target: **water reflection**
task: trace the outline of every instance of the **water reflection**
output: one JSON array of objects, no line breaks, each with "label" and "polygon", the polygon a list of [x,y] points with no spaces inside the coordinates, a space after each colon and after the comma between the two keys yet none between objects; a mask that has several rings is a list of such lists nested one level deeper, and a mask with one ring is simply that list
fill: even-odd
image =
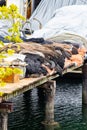
[{"label": "water reflection", "polygon": [[82,111],[83,121],[86,128],[87,130],[87,105],[83,105],[82,107]]},{"label": "water reflection", "polygon": [[60,128],[56,126],[57,127],[49,126],[44,126],[40,123],[45,119],[45,108],[45,100],[44,91],[40,89],[33,89],[30,93],[30,91],[25,94],[19,96],[13,99],[10,99],[13,101],[14,107],[14,112],[10,114],[9,115],[9,125],[8,130],[47,130],[87,130],[87,106],[82,106],[82,87],[81,80],[77,80],[73,79],[69,80],[69,77],[68,79],[60,80],[58,80],[57,85],[57,87],[55,99],[55,121],[59,122],[60,126]]},{"label": "water reflection", "polygon": [[44,126],[44,130],[62,130],[60,126],[58,125],[60,124],[56,125],[52,126],[53,125],[47,126],[48,125]]}]

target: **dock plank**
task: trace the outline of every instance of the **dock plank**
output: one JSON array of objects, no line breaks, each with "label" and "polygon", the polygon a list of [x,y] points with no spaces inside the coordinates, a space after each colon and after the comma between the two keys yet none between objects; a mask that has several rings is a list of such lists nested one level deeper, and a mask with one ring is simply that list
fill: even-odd
[{"label": "dock plank", "polygon": [[[2,102],[2,100],[7,100],[14,97],[27,91],[36,87],[41,87],[39,86],[49,81],[50,80],[54,79],[60,76],[58,75],[60,74],[55,73],[55,74],[43,76],[36,78],[25,78],[20,80],[19,82],[15,83],[7,83],[6,86],[2,87],[0,87],[0,92],[4,93],[2,97],[0,97],[0,102]],[[83,65],[77,66],[74,65],[76,64],[71,64],[73,65],[70,65],[66,68],[64,69],[63,74],[63,75],[69,72],[73,72],[72,71],[77,69],[77,68],[82,66]]]}]

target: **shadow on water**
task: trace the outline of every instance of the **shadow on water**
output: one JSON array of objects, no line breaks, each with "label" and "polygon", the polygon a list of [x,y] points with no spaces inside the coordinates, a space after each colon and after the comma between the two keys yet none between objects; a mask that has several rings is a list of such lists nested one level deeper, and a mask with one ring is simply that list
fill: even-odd
[{"label": "shadow on water", "polygon": [[44,96],[42,92],[40,94],[40,90],[36,89],[31,90],[33,91],[29,91],[24,94],[17,97],[13,99],[12,99],[14,106],[14,112],[10,114],[9,115],[9,130],[30,130],[28,129],[33,130],[42,130],[44,128],[41,124],[41,122],[44,118]]},{"label": "shadow on water", "polygon": [[44,92],[41,88],[39,89],[33,89],[33,90],[26,93],[18,96],[18,97],[11,99],[13,101],[14,107],[14,111],[10,114],[9,115],[8,130],[47,130],[87,130],[87,105],[86,107],[82,106],[82,78],[77,76],[76,77],[78,78],[67,76],[69,77],[65,76],[65,77],[57,79],[57,85],[55,99],[55,121],[59,122],[60,126],[60,128],[56,126],[57,127],[51,127],[53,126],[47,127],[49,126],[44,127],[41,123],[45,118],[45,114],[44,116],[45,110],[45,99]]}]

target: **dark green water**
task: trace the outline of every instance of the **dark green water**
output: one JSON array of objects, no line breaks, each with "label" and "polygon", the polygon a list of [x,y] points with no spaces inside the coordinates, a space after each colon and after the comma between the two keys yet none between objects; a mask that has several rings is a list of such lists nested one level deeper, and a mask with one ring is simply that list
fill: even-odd
[{"label": "dark green water", "polygon": [[42,126],[40,122],[44,120],[44,108],[45,106],[44,97],[42,93],[40,94],[39,90],[38,89],[34,89],[30,92],[25,95],[21,95],[13,99],[10,99],[13,101],[14,107],[14,112],[13,112],[10,114],[9,115],[8,130],[87,130],[87,108],[86,106],[82,106],[82,83],[81,79],[78,79],[74,80],[71,78],[72,79],[67,79],[57,80],[57,87],[55,99],[55,121],[59,122],[60,124],[60,128],[56,127],[55,128],[51,127],[49,129]]}]

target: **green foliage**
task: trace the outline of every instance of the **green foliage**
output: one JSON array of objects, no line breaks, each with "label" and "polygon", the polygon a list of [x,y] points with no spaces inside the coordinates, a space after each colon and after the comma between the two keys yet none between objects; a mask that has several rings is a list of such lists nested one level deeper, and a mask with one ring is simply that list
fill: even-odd
[{"label": "green foliage", "polygon": [[[13,4],[8,7],[4,6],[0,7],[0,19],[5,20],[7,20],[11,22],[11,28],[8,29],[8,31],[10,34],[10,36],[6,36],[5,39],[10,40],[8,41],[16,43],[18,42],[22,42],[22,39],[20,37],[20,30],[22,26],[22,24],[25,19],[21,14],[20,16],[18,9],[16,5]],[[0,86],[4,86],[5,84],[5,82],[3,80],[5,77],[13,74],[22,74],[22,71],[18,68],[14,68],[14,69],[8,66],[9,67],[6,67],[2,66],[3,62],[3,58],[6,58],[6,55],[11,55],[15,53],[15,51],[11,49],[10,50],[10,46],[9,44],[9,48],[6,53],[5,51],[4,51],[0,53],[0,67],[1,65],[0,70]],[[0,43],[0,48],[4,47],[4,44],[1,40]],[[4,95],[2,94],[4,93],[0,92],[0,96]],[[17,48],[20,49],[20,47]]]},{"label": "green foliage", "polygon": [[[9,76],[13,74],[22,74],[22,72],[19,68],[9,67],[1,67],[0,70],[0,79],[1,77],[3,81],[3,77],[4,78],[7,76]],[[3,75],[2,76],[2,74],[3,74]]]},{"label": "green foliage", "polygon": [[8,55],[12,55],[16,52],[14,50],[10,49],[7,50]]},{"label": "green foliage", "polygon": [[[12,76],[10,75],[17,74],[22,74],[22,70],[18,69],[20,68],[8,67],[0,67],[0,86],[3,87],[6,85],[5,80],[4,82],[5,77]],[[0,92],[0,96],[4,95],[2,94],[4,93]]]},{"label": "green foliage", "polygon": [[10,36],[6,36],[6,39],[12,42],[16,42],[14,43],[18,42],[22,42],[21,38],[20,37],[20,30],[22,26],[22,22],[26,19],[21,15],[20,14],[16,5],[13,4],[8,7],[4,6],[0,7],[0,19],[5,19],[10,21],[12,26],[10,26],[12,27],[8,29],[8,31],[10,34]]},{"label": "green foliage", "polygon": [[13,71],[14,74],[22,74],[24,72],[22,70],[18,68],[14,68]]},{"label": "green foliage", "polygon": [[4,44],[1,40],[0,42],[0,48],[5,46],[4,45]]}]

